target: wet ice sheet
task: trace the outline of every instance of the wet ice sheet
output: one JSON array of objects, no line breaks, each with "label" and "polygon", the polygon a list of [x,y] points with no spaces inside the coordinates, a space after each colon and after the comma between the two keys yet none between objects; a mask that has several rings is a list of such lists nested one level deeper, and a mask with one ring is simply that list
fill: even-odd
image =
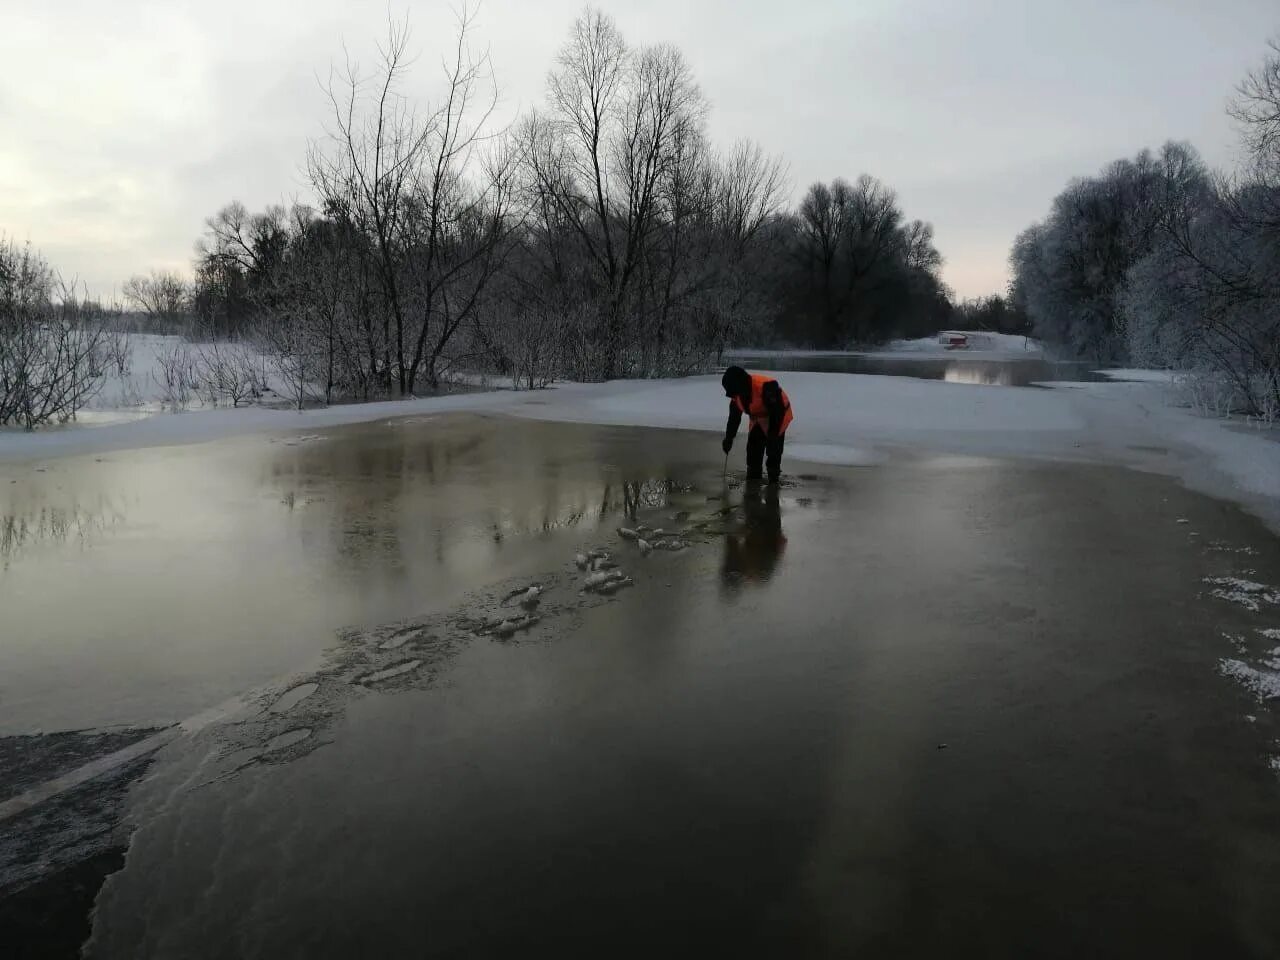
[{"label": "wet ice sheet", "polygon": [[[570,535],[529,576],[546,587],[537,628],[512,644],[483,632],[497,618],[515,615],[525,576],[497,582],[440,614],[352,632],[315,682],[320,688],[283,718],[264,712],[206,734],[141,792],[139,804],[165,800],[98,901],[97,956],[144,956],[151,937],[175,950],[225,935],[225,917],[236,917],[235,941],[249,952],[348,955],[593,949],[607,955],[625,930],[628,945],[659,952],[673,927],[713,953],[781,942],[789,956],[868,953],[889,940],[923,956],[980,950],[994,929],[1018,956],[1051,938],[1082,954],[1195,953],[1240,943],[1280,944],[1270,890],[1280,878],[1280,811],[1262,743],[1273,718],[1251,702],[1254,724],[1240,720],[1240,691],[1216,669],[1224,629],[1257,647],[1258,614],[1202,595],[1204,576],[1238,576],[1237,555],[1206,550],[1172,520],[1182,515],[1214,538],[1258,547],[1247,562],[1271,581],[1280,557],[1252,522],[1150,476],[972,462],[853,471],[832,489],[810,480],[783,491],[778,509],[743,488],[714,494],[682,521],[707,537],[681,553],[639,555],[635,540]],[[638,584],[612,600],[582,593],[591,546],[608,548]],[[417,658],[424,668],[371,689],[357,679]],[[260,746],[304,727],[312,735],[265,756]],[[343,911],[316,914],[316,898],[341,898]]]},{"label": "wet ice sheet", "polygon": [[[39,473],[24,469],[11,485],[0,475],[0,604],[6,622],[0,641],[0,733],[173,722],[286,675],[322,655],[341,629],[379,624],[451,606],[470,589],[541,567],[551,542],[612,525],[638,503],[666,496],[666,479],[719,470],[696,437],[462,417],[444,422],[363,426],[293,447],[256,438],[199,447],[58,460]],[[68,584],[74,584],[75,603],[66,602]]]}]

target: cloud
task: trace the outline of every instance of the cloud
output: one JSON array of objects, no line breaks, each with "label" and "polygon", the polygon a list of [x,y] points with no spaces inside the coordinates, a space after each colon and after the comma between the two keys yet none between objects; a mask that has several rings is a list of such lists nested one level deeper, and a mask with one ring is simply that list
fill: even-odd
[{"label": "cloud", "polygon": [[[788,159],[798,191],[817,179],[873,173],[898,190],[908,215],[933,221],[947,264],[944,276],[962,295],[1002,288],[1008,244],[1070,178],[1170,138],[1190,138],[1212,163],[1230,164],[1233,134],[1221,108],[1234,83],[1261,55],[1262,38],[1277,26],[1272,0],[1217,0],[1210,11],[1197,0],[1035,3],[1011,0],[876,2],[609,0],[602,3],[634,43],[669,41],[683,48],[713,105],[710,131],[722,143],[749,136]],[[326,111],[320,83],[344,50],[368,64],[388,14],[385,0],[317,0],[304,6],[266,0],[229,0],[221,3],[59,0],[58,4],[21,0],[6,13],[0,51],[10,82],[0,89],[0,230],[41,247],[52,262],[102,294],[150,267],[186,267],[204,218],[235,198],[254,208],[302,194],[306,142],[322,132]],[[480,7],[477,41],[490,47],[508,114],[540,102],[546,73],[580,5],[576,0],[488,0]],[[420,58],[412,92],[428,97],[435,89],[436,59],[452,39],[452,13],[446,3],[393,2],[392,13],[409,13]]]}]

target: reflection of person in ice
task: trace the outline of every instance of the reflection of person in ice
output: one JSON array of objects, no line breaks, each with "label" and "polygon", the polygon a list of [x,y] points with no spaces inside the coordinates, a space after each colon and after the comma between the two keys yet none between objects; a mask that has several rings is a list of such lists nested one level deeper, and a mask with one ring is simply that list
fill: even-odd
[{"label": "reflection of person in ice", "polygon": [[777,486],[770,484],[762,489],[758,483],[748,482],[743,495],[744,529],[738,532],[728,534],[725,539],[725,549],[721,573],[723,582],[727,585],[742,582],[764,582],[770,579],[785,549],[786,538],[782,530],[780,507]]}]

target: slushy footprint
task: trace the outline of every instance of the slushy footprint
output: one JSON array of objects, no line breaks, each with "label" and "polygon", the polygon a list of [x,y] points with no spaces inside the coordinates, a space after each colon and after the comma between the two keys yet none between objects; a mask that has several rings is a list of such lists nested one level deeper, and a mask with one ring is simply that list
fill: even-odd
[{"label": "slushy footprint", "polygon": [[269,708],[270,713],[281,714],[288,712],[308,697],[315,693],[319,686],[316,682],[307,682],[294,687],[284,693]]},{"label": "slushy footprint", "polygon": [[416,671],[424,662],[420,659],[411,659],[390,666],[381,670],[357,678],[355,682],[365,685],[381,683]]},{"label": "slushy footprint", "polygon": [[302,727],[286,731],[271,739],[262,750],[263,755],[269,755],[284,750],[308,739],[313,735],[313,729],[309,727]]},{"label": "slushy footprint", "polygon": [[[386,650],[396,649],[410,641],[419,639],[426,635],[425,629],[419,626],[401,628],[379,644],[380,648]],[[428,639],[436,639],[432,635],[427,635]]]}]

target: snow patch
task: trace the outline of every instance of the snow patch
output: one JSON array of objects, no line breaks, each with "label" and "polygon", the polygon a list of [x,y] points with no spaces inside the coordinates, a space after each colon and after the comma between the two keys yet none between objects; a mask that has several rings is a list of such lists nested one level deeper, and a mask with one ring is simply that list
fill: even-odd
[{"label": "snow patch", "polygon": [[813,463],[850,466],[869,466],[881,463],[885,460],[884,456],[874,451],[856,447],[833,444],[793,444],[785,449],[786,457]]},{"label": "snow patch", "polygon": [[1208,548],[1211,552],[1228,553],[1233,553],[1251,556],[1256,556],[1258,552],[1257,549],[1249,546],[1232,546],[1226,543],[1219,541],[1215,541],[1210,544]]},{"label": "snow patch", "polygon": [[1258,669],[1236,659],[1222,659],[1219,663],[1219,670],[1223,675],[1235,680],[1251,692],[1260,700],[1267,700],[1280,697],[1280,672]]},{"label": "snow patch", "polygon": [[[870,439],[904,444],[925,437],[945,437],[951,446],[999,435],[1081,430],[1085,423],[1053,392],[883,376],[800,372],[775,373],[792,401],[796,420],[787,437],[803,444],[806,437],[821,437],[823,445],[861,447]],[[721,430],[729,408],[716,377],[698,377],[679,380],[655,381],[618,381],[601,390],[580,387],[555,393],[578,401],[563,412],[555,402],[519,411],[522,415],[585,422]]]},{"label": "snow patch", "polygon": [[1202,582],[1213,586],[1210,595],[1222,600],[1238,604],[1253,612],[1259,612],[1262,604],[1280,605],[1280,591],[1267,585],[1235,577],[1205,577]]}]

